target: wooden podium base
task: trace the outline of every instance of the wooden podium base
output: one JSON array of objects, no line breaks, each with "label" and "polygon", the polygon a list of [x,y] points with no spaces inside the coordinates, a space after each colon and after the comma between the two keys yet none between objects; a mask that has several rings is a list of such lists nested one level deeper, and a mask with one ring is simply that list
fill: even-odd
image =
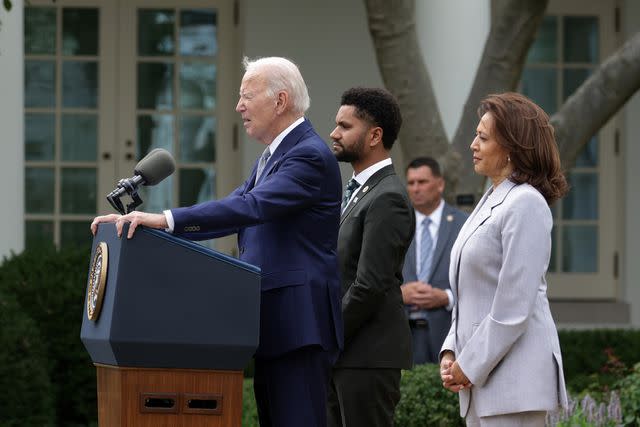
[{"label": "wooden podium base", "polygon": [[230,371],[136,368],[121,367],[96,364],[97,372],[98,404],[98,419],[100,427],[241,427],[243,371]]}]

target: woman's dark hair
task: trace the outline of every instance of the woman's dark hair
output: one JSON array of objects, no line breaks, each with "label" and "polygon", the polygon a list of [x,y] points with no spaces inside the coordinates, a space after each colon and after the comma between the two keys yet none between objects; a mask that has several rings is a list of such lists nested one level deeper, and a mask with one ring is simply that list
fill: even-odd
[{"label": "woman's dark hair", "polygon": [[481,102],[477,113],[481,117],[486,113],[490,113],[494,120],[495,136],[498,143],[507,150],[514,172],[511,180],[519,184],[528,183],[534,187],[542,194],[549,205],[566,194],[569,187],[561,168],[560,156],[555,139],[554,130],[549,121],[548,115],[536,104],[528,98],[518,93],[509,92],[500,94],[491,94]]}]

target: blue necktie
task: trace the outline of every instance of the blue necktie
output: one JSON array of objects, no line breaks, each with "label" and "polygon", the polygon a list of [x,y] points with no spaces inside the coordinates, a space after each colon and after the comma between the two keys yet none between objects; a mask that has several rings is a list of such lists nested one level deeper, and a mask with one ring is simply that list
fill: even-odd
[{"label": "blue necktie", "polygon": [[259,160],[256,175],[255,183],[257,184],[258,181],[270,157],[271,153],[269,148],[267,145],[267,147],[262,154]]},{"label": "blue necktie", "polygon": [[348,182],[345,188],[341,207],[341,212],[344,212],[345,208],[346,208],[353,193],[360,185],[354,178],[353,178],[348,181]]},{"label": "blue necktie", "polygon": [[420,270],[417,278],[424,283],[428,283],[429,276],[431,271],[431,267],[433,255],[433,240],[429,228],[431,221],[432,220],[428,217],[422,221],[422,227],[420,253]]}]

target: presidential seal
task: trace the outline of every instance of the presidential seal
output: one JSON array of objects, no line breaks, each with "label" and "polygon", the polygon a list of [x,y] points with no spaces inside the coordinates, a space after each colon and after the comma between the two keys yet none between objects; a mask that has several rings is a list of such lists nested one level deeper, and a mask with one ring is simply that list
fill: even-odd
[{"label": "presidential seal", "polygon": [[88,320],[96,321],[100,314],[106,284],[108,260],[108,248],[106,242],[100,242],[97,247],[91,263],[88,280],[88,285],[86,306]]}]

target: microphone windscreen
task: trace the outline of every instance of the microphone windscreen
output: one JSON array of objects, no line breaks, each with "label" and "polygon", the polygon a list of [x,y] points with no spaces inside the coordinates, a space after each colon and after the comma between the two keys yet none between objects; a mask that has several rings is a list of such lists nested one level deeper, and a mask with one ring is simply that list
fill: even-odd
[{"label": "microphone windscreen", "polygon": [[160,148],[156,148],[149,152],[144,158],[139,161],[134,170],[134,174],[142,176],[144,180],[144,185],[152,186],[157,184],[170,175],[175,171],[175,161],[171,154],[166,150]]}]

